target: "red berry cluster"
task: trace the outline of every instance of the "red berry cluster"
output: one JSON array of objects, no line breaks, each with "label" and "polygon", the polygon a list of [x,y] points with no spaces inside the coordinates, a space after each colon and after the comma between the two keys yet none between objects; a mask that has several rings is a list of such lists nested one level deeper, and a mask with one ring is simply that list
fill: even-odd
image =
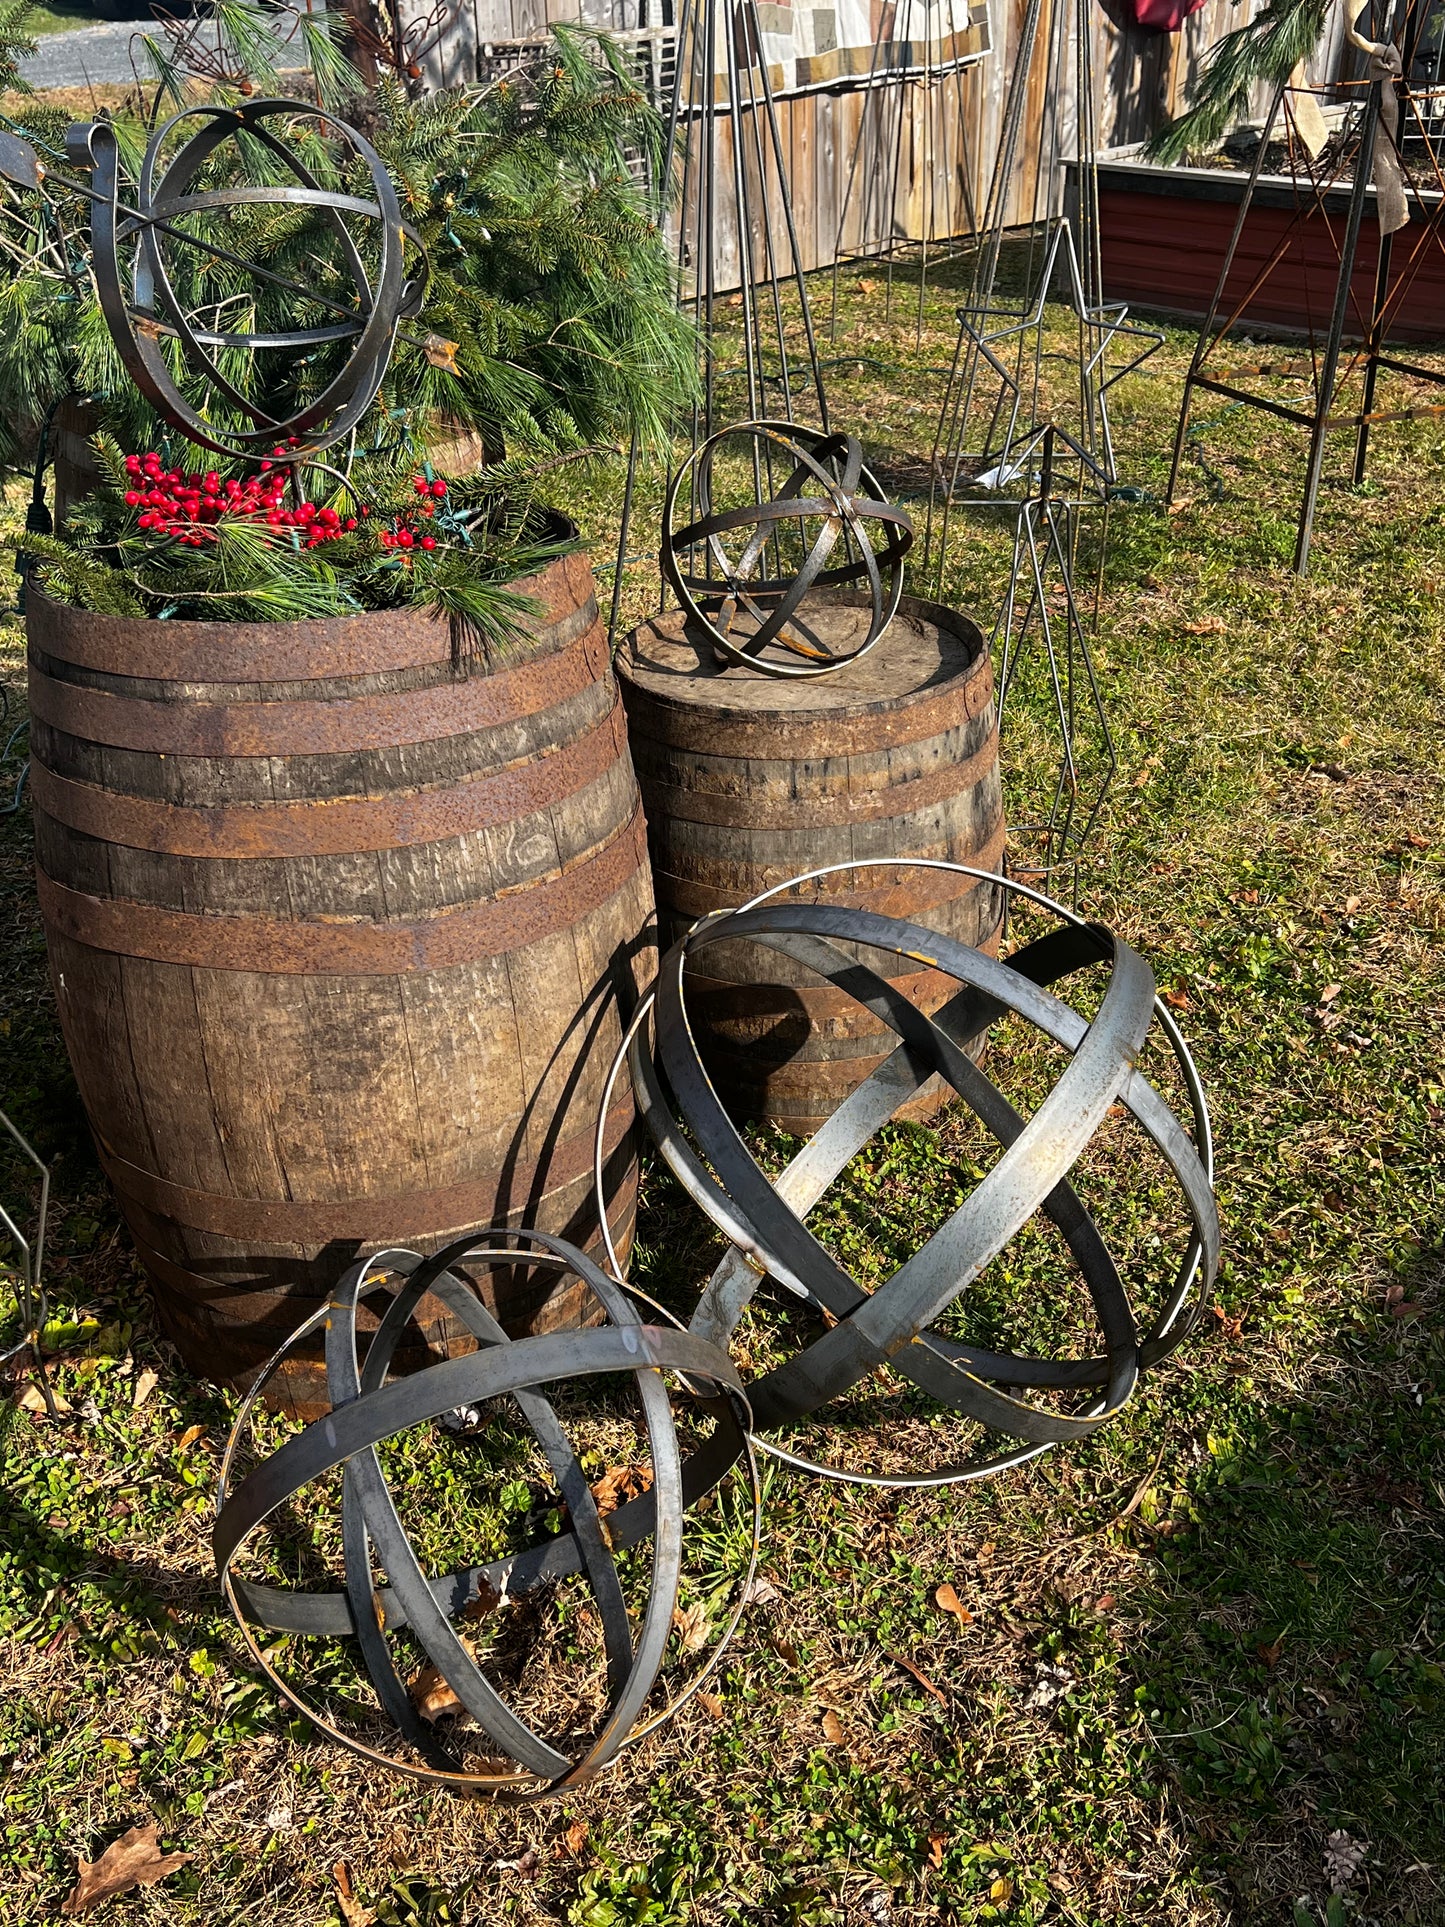
[{"label": "red berry cluster", "polygon": [[242,481],[222,478],[214,471],[203,474],[166,468],[158,453],[125,457],[125,468],[131,483],[123,496],[128,507],[140,509],[136,526],[174,536],[182,545],[198,547],[215,538],[212,527],[223,518],[261,520],[271,528],[296,530],[308,550],[358,528],[357,517],[342,518],[336,510],[305,501],[294,507],[283,507],[287,471],[274,469],[271,462],[261,463],[261,472]]},{"label": "red berry cluster", "polygon": [[420,474],[413,478],[414,491],[418,499],[416,509],[398,516],[393,527],[380,532],[379,543],[384,548],[435,550],[437,543],[435,536],[428,532],[420,532],[412,519],[414,515],[429,519],[434,516],[437,507],[447,496],[447,483],[440,478],[430,479]]}]

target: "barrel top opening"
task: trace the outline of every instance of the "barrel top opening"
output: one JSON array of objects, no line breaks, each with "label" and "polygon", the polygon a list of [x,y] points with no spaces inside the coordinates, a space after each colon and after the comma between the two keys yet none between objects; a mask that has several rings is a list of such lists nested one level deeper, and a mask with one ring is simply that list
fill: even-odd
[{"label": "barrel top opening", "polygon": [[[931,602],[905,596],[893,624],[871,652],[836,673],[799,683],[716,662],[710,643],[687,628],[682,613],[673,609],[644,623],[624,639],[617,656],[618,674],[651,699],[713,709],[718,715],[825,714],[829,716],[895,707],[926,696],[977,671],[987,651],[981,631],[968,616]],[[866,631],[869,613],[863,598],[849,593],[829,595],[825,605],[808,610],[810,627],[826,627],[831,645],[842,651],[856,628],[859,640]]]}]

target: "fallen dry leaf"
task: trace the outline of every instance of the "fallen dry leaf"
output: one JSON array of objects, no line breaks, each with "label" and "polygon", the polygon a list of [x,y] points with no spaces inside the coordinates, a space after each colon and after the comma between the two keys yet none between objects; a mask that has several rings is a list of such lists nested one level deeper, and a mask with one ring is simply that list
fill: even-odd
[{"label": "fallen dry leaf", "polygon": [[354,1892],[349,1867],[345,1861],[337,1861],[332,1870],[332,1879],[337,1891],[338,1904],[346,1927],[372,1927],[377,1918],[375,1912],[357,1899]]},{"label": "fallen dry leaf", "polygon": [[156,1825],[143,1827],[134,1827],[110,1845],[95,1863],[79,1859],[79,1877],[75,1887],[62,1905],[61,1913],[70,1917],[84,1912],[114,1896],[140,1886],[152,1886],[192,1859],[187,1853],[160,1854]]},{"label": "fallen dry leaf", "polygon": [[822,1720],[822,1731],[829,1744],[839,1746],[846,1743],[842,1724],[837,1715],[831,1708],[824,1712]]},{"label": "fallen dry leaf", "polygon": [[1283,1650],[1283,1640],[1279,1639],[1268,1645],[1263,1644],[1257,1645],[1256,1650],[1259,1657],[1265,1661],[1266,1665],[1272,1669],[1276,1666]]},{"label": "fallen dry leaf", "polygon": [[[438,1668],[428,1662],[408,1685],[408,1692],[419,1714],[430,1722],[462,1710],[462,1702]],[[475,1645],[463,1635],[458,1634],[461,1644],[471,1657],[475,1657]]]},{"label": "fallen dry leaf", "polygon": [[981,1565],[986,1564],[992,1557],[996,1550],[995,1542],[989,1540],[981,1546],[976,1555],[977,1563]]},{"label": "fallen dry leaf", "polygon": [[715,1721],[723,1718],[725,1709],[723,1700],[717,1695],[704,1691],[699,1691],[697,1697],[700,1704]]},{"label": "fallen dry leaf", "polygon": [[588,1824],[584,1821],[579,1819],[573,1821],[567,1828],[563,1837],[566,1849],[574,1858],[579,1855],[588,1837]]},{"label": "fallen dry leaf", "polygon": [[1361,908],[1361,899],[1357,896],[1352,895],[1346,899],[1343,912],[1347,915],[1353,915]]},{"label": "fallen dry leaf", "polygon": [[135,1382],[132,1398],[132,1406],[136,1411],[143,1406],[159,1382],[159,1374],[151,1368],[146,1368],[138,1376]]},{"label": "fallen dry leaf", "polygon": [[703,1603],[699,1602],[689,1608],[674,1607],[672,1629],[678,1633],[681,1650],[686,1653],[698,1651],[708,1643],[708,1626],[706,1612]]},{"label": "fallen dry leaf", "polygon": [[779,1588],[767,1575],[757,1573],[748,1585],[742,1603],[746,1605],[755,1605],[771,1603],[782,1597]]},{"label": "fallen dry leaf", "polygon": [[945,1583],[937,1588],[934,1595],[934,1601],[939,1610],[956,1618],[961,1630],[972,1623],[972,1615],[962,1605],[955,1590],[951,1584]]},{"label": "fallen dry leaf", "polygon": [[1184,634],[1199,636],[1224,633],[1228,626],[1224,619],[1216,615],[1204,619],[1199,622],[1183,625]]},{"label": "fallen dry leaf", "polygon": [[591,1489],[599,1517],[606,1517],[626,1501],[649,1489],[652,1483],[651,1467],[638,1467],[616,1466],[608,1469],[603,1476]]},{"label": "fallen dry leaf", "polygon": [[942,1865],[943,1850],[948,1837],[942,1833],[931,1832],[928,1836],[928,1854],[929,1864],[936,1869]]},{"label": "fallen dry leaf", "polygon": [[177,1441],[177,1449],[184,1450],[201,1438],[208,1428],[202,1424],[193,1424],[182,1433]]},{"label": "fallen dry leaf", "polygon": [[1161,993],[1162,1001],[1172,1009],[1178,1011],[1187,1011],[1190,1007],[1190,1001],[1186,990],[1178,987],[1164,989]]},{"label": "fallen dry leaf", "polygon": [[947,1705],[946,1695],[915,1662],[905,1656],[889,1649],[883,1649],[890,1660],[914,1678],[922,1687],[942,1704]]},{"label": "fallen dry leaf", "polygon": [[993,1881],[989,1890],[990,1899],[997,1905],[1006,1905],[1011,1901],[1014,1889],[1011,1878],[1001,1876]]},{"label": "fallen dry leaf", "polygon": [[1226,1313],[1217,1303],[1210,1306],[1210,1313],[1218,1320],[1221,1335],[1236,1343],[1241,1339],[1243,1326],[1247,1313],[1242,1313],[1237,1317],[1233,1317]]},{"label": "fallen dry leaf", "polygon": [[[43,1393],[33,1384],[28,1384],[16,1402],[24,1409],[32,1413],[48,1417],[49,1413]],[[73,1407],[62,1395],[52,1389],[51,1395],[57,1415],[66,1416],[72,1412]]]},{"label": "fallen dry leaf", "polygon": [[1106,1592],[1098,1597],[1095,1603],[1095,1610],[1100,1613],[1106,1613],[1115,1605],[1115,1596],[1111,1593]]},{"label": "fallen dry leaf", "polygon": [[1422,1316],[1425,1308],[1423,1304],[1411,1301],[1395,1303],[1391,1308],[1392,1317],[1402,1320],[1413,1319]]},{"label": "fallen dry leaf", "polygon": [[1332,1003],[1340,994],[1343,986],[1337,982],[1324,986],[1320,996],[1321,1005]]}]

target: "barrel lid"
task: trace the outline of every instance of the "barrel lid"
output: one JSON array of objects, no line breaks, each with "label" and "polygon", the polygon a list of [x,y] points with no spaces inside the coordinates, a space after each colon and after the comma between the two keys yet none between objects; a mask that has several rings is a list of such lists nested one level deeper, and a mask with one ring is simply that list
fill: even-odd
[{"label": "barrel lid", "polygon": [[[948,686],[987,671],[987,648],[979,626],[962,613],[919,598],[905,597],[891,626],[873,650],[832,674],[803,680],[777,678],[738,665],[720,665],[706,636],[686,623],[682,611],[669,611],[632,630],[619,647],[615,669],[629,685],[656,701],[712,711],[719,719],[774,714],[798,721],[809,715],[830,718],[887,710],[932,697]],[[848,592],[829,594],[825,604],[809,603],[809,626],[826,630],[840,652],[866,635],[871,607],[864,597]]]}]

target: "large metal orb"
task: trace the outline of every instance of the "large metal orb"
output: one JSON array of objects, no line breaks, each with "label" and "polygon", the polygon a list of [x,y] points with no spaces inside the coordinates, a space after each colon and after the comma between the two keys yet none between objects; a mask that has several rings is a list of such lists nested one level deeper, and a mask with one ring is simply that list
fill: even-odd
[{"label": "large metal orb", "polygon": [[[665,503],[660,558],[662,571],[688,617],[707,633],[721,659],[778,677],[808,678],[826,674],[857,660],[877,643],[896,614],[903,589],[903,560],[914,540],[907,512],[886,503],[855,438],[779,422],[749,421],[722,429],[703,442],[671,477]],[[871,615],[862,639],[839,650],[819,621],[820,590],[866,594]],[[680,499],[690,519],[679,526]]]},{"label": "large metal orb", "polygon": [[[92,174],[94,268],[103,314],[130,378],[162,417],[194,443],[226,455],[269,454],[275,445],[297,440],[293,460],[348,436],[373,403],[389,361],[399,324],[420,307],[423,281],[407,277],[403,256],[407,234],[395,185],[376,151],[361,134],[330,114],[293,100],[271,99],[229,107],[209,104],[183,109],[157,129],[144,152],[134,207],[122,203],[117,135],[107,120],[71,127],[67,134],[67,154]],[[267,332],[218,328],[213,300],[198,318],[178,293],[170,251],[189,247],[240,273],[244,282],[289,292],[298,310],[323,306],[328,320]],[[285,277],[263,260],[247,261],[225,245],[228,213],[239,208],[276,205],[317,214],[317,237],[350,290],[344,301]],[[340,340],[351,344],[345,365],[315,397],[288,417],[270,414],[228,376],[219,362],[227,353],[273,351],[294,360]],[[371,198],[338,192],[319,183],[285,133],[305,120],[319,124],[340,167],[359,159],[370,176]],[[186,368],[210,392],[204,409],[193,404],[177,383],[164,342],[174,341]],[[243,135],[294,178],[284,185],[256,184]],[[194,183],[228,141],[240,143],[225,184],[197,190]],[[212,416],[217,400],[251,425],[222,429]],[[199,123],[173,152],[172,134],[184,122]]]},{"label": "large metal orb", "polygon": [[[905,868],[904,864],[843,864],[779,886],[751,904],[702,919],[663,959],[654,995],[639,1009],[612,1072],[627,1054],[641,1114],[673,1173],[731,1243],[690,1321],[694,1335],[725,1345],[766,1276],[823,1312],[827,1329],[797,1354],[748,1382],[759,1446],[786,1462],[832,1477],[879,1485],[928,1485],[988,1475],[1096,1430],[1125,1405],[1141,1376],[1184,1338],[1217,1272],[1219,1241],[1208,1114],[1196,1069],[1145,961],[1123,940],[1018,882],[960,865],[918,860],[917,866],[976,876],[1053,914],[1056,925],[1000,961],[914,923],[825,902],[782,900],[821,876]],[[782,953],[851,995],[897,1034],[897,1046],[777,1178],[766,1177],[711,1086],[688,1022],[685,976],[711,945],[745,939]],[[933,1237],[875,1290],[868,1292],[805,1223],[832,1182],[934,1072],[968,1105],[1000,1148],[997,1160]],[[1101,1348],[1092,1358],[1028,1356],[956,1342],[932,1328],[1037,1212],[1053,1222],[1086,1284]],[[1181,1257],[1148,1328],[1139,1329],[1120,1271],[1069,1172],[1115,1106],[1133,1117],[1179,1185],[1187,1228]],[[878,1372],[897,1372],[946,1408],[1016,1442],[997,1452],[906,1475],[842,1470],[792,1453],[778,1438]],[[1049,1094],[1026,1119],[965,1048],[1011,1012],[1071,1054]],[[949,974],[960,991],[931,1018],[865,960],[869,950]],[[1192,1137],[1135,1064],[1155,1024],[1173,1056],[1193,1115]],[[1100,962],[1109,965],[1107,989],[1089,1021],[1049,988]]]},{"label": "large metal orb", "polygon": [[[376,1764],[458,1790],[486,1790],[533,1798],[578,1784],[678,1708],[710,1675],[740,1616],[756,1566],[760,1520],[757,1472],[747,1438],[748,1414],[737,1373],[721,1349],[688,1333],[641,1324],[626,1293],[575,1247],[540,1231],[497,1229],[460,1241],[432,1258],[389,1249],[351,1267],[328,1305],[311,1318],[268,1366],[243,1405],[223,1463],[213,1545],[222,1587],[253,1657],[284,1696],[329,1737]],[[503,1396],[512,1398],[550,1466],[567,1516],[565,1528],[545,1542],[489,1563],[428,1577],[410,1544],[376,1453],[377,1445],[410,1427]],[[588,1582],[605,1652],[607,1710],[584,1747],[566,1750],[516,1716],[461,1641],[457,1617],[543,1593],[575,1574]],[[644,1718],[672,1627],[682,1566],[684,1511],[740,1461],[752,1485],[751,1559],[720,1639],[671,1705]],[[633,1377],[650,1445],[652,1487],[603,1517],[555,1406],[539,1389],[609,1374]],[[236,1572],[237,1561],[271,1516],[335,1467],[344,1467],[341,1508],[344,1590],[302,1592],[254,1583]],[[356,1642],[382,1708],[417,1757],[397,1758],[336,1725],[277,1671],[256,1633],[258,1629]],[[457,1267],[540,1265],[568,1268],[588,1284],[607,1316],[603,1326],[509,1340]],[[331,1411],[292,1438],[232,1490],[232,1469],[260,1389],[291,1347],[324,1322]],[[469,1771],[415,1709],[388,1640],[408,1627],[475,1724],[515,1768]],[[400,1377],[388,1377],[396,1346],[427,1292],[474,1333],[480,1349]],[[715,1428],[690,1457],[682,1458],[662,1372],[704,1383]],[[614,1554],[651,1541],[650,1591],[635,1640]],[[382,1290],[394,1293],[361,1363],[355,1321],[359,1298]]]}]

